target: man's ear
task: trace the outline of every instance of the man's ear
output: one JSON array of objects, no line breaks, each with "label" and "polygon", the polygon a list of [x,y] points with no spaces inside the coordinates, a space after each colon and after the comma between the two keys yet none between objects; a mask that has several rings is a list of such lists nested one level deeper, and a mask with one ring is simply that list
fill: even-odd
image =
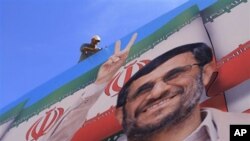
[{"label": "man's ear", "polygon": [[216,61],[212,60],[214,61],[212,61],[204,66],[203,67],[203,74],[202,72],[203,77],[202,75],[203,80],[203,84],[206,86],[212,82],[210,81],[213,81],[217,75],[215,74],[217,74],[216,65]]},{"label": "man's ear", "polygon": [[122,121],[123,117],[122,107],[118,107],[120,108],[116,108],[115,113],[116,118],[120,124],[121,125],[122,125]]}]

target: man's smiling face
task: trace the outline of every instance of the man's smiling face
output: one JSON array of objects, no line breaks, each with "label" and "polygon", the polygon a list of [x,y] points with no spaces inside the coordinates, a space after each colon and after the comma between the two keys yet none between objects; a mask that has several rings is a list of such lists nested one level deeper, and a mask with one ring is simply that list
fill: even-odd
[{"label": "man's smiling face", "polygon": [[192,53],[188,52],[177,55],[162,64],[151,72],[143,76],[132,82],[132,84],[130,85],[126,103],[123,109],[123,125],[124,129],[128,136],[143,136],[143,134],[149,134],[167,128],[184,119],[189,116],[191,112],[197,104],[202,93],[204,89],[201,78],[201,70],[197,64],[197,61],[193,57]]}]

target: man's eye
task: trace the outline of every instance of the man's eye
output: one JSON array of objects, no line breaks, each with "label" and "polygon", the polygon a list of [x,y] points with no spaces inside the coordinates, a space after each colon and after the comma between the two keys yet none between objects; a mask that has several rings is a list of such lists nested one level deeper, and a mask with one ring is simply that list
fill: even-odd
[{"label": "man's eye", "polygon": [[138,92],[138,96],[139,96],[148,92],[152,89],[148,87],[149,88],[146,88]]},{"label": "man's eye", "polygon": [[166,78],[166,81],[172,80],[178,77],[178,75],[179,77],[182,72],[177,72],[173,74],[172,74]]},{"label": "man's eye", "polygon": [[147,83],[145,84],[139,88],[133,97],[134,98],[136,98],[142,95],[146,94],[151,91],[154,86],[154,84],[152,83]]},{"label": "man's eye", "polygon": [[185,70],[180,68],[173,70],[168,73],[164,78],[165,81],[169,81],[179,77],[181,75],[185,72]]}]

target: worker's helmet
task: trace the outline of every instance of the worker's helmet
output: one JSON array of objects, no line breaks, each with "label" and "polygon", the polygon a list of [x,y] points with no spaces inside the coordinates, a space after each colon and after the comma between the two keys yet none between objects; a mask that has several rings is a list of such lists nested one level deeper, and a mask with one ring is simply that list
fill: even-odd
[{"label": "worker's helmet", "polygon": [[101,39],[99,35],[95,35],[91,38],[98,41],[101,41]]}]

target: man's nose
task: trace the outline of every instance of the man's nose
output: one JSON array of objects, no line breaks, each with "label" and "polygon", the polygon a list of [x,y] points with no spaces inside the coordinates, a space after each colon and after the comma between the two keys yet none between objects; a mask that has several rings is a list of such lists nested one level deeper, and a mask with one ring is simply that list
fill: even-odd
[{"label": "man's nose", "polygon": [[160,81],[156,83],[153,88],[149,94],[148,96],[147,94],[147,99],[153,99],[151,98],[155,99],[160,97],[163,93],[164,92],[169,90],[170,87],[171,86],[166,83],[162,81]]}]

